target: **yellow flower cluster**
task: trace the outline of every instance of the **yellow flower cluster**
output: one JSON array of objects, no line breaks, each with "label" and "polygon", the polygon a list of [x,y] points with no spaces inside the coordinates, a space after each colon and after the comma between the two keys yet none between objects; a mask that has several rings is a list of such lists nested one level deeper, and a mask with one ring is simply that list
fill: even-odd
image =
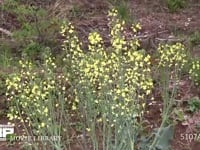
[{"label": "yellow flower cluster", "polygon": [[138,32],[138,30],[141,30],[141,24],[139,23],[135,24],[132,24],[131,28],[134,33]]},{"label": "yellow flower cluster", "polygon": [[[101,36],[96,32],[90,33],[88,38],[89,42],[89,48],[86,53],[80,52],[79,50],[73,48],[74,52],[69,54],[71,54],[71,58],[74,57],[71,62],[71,66],[77,66],[71,69],[74,69],[74,74],[78,73],[78,78],[72,81],[75,88],[77,101],[88,104],[89,103],[94,103],[89,106],[92,106],[96,109],[97,113],[103,116],[107,116],[112,115],[110,122],[114,122],[121,117],[125,118],[130,119],[134,117],[139,116],[143,113],[144,103],[143,101],[146,95],[150,94],[153,84],[151,76],[150,63],[150,55],[145,55],[142,51],[137,51],[136,47],[140,44],[136,40],[132,41],[126,41],[123,32],[125,22],[118,19],[116,10],[112,10],[109,14],[111,31],[110,31],[112,47],[106,48],[104,47]],[[74,34],[70,40],[68,37],[68,33],[66,33],[67,38],[64,42],[65,46],[63,47],[67,55],[71,50],[66,45],[72,45],[74,39]]]},{"label": "yellow flower cluster", "polygon": [[100,35],[98,35],[100,34],[96,32],[92,32],[91,34],[90,32],[88,39],[90,43],[90,44],[95,45],[103,41],[102,40],[102,39]]},{"label": "yellow flower cluster", "polygon": [[[79,63],[79,60],[84,56],[83,52],[81,48],[82,43],[79,40],[76,34],[75,35],[74,26],[70,23],[66,24],[66,22],[65,21],[61,27],[61,33],[64,37],[65,35],[65,39],[62,46],[63,46],[63,50],[66,52],[66,56],[63,59],[63,60],[66,64],[70,63],[70,68],[67,68],[67,70],[71,70],[71,68],[75,69]],[[78,74],[74,74],[77,75],[78,77]]]},{"label": "yellow flower cluster", "polygon": [[189,71],[190,78],[194,80],[194,81],[198,86],[200,83],[200,60],[194,60],[192,63],[192,65]]},{"label": "yellow flower cluster", "polygon": [[113,8],[110,12],[109,10],[108,18],[109,16],[109,26],[111,29],[110,33],[111,39],[111,43],[113,48],[115,48],[117,53],[120,53],[120,50],[127,50],[126,42],[125,37],[122,33],[122,32],[124,29],[125,21],[121,21],[118,17],[118,11],[114,9]]},{"label": "yellow flower cluster", "polygon": [[55,63],[55,57],[48,57],[51,56],[50,52],[46,52],[46,54],[44,54],[44,66],[43,64],[44,68],[45,70],[46,68],[45,72],[46,70],[48,73],[52,73],[51,72],[56,70],[57,67]]},{"label": "yellow flower cluster", "polygon": [[57,76],[55,72],[56,65],[55,65],[54,61],[51,56],[46,56],[41,70],[38,71],[31,62],[25,61],[19,61],[21,68],[19,72],[14,74],[7,78],[6,83],[7,89],[6,96],[10,103],[10,113],[7,114],[10,120],[18,119],[22,122],[28,123],[30,127],[33,127],[37,131],[37,135],[41,130],[41,128],[47,128],[51,121],[50,109],[58,107],[58,96],[65,96],[66,90],[61,90],[67,87],[60,81],[66,77],[62,76]]},{"label": "yellow flower cluster", "polygon": [[90,52],[94,52],[94,53],[98,51],[99,52],[103,50],[102,43],[103,45],[103,40],[99,33],[95,32],[91,32],[88,37],[89,42],[88,49]]},{"label": "yellow flower cluster", "polygon": [[160,54],[160,59],[159,66],[176,67],[179,69],[180,69],[184,66],[187,61],[187,57],[186,52],[184,47],[185,46],[180,43],[177,43],[172,45],[165,44],[167,45],[160,45],[158,49],[158,50]]}]

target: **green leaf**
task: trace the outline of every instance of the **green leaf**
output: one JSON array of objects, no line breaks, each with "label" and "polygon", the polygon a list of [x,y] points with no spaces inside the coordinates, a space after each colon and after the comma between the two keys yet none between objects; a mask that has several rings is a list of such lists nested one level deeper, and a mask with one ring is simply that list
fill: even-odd
[{"label": "green leaf", "polygon": [[163,128],[162,127],[160,134],[158,138],[158,140],[156,144],[156,148],[159,150],[169,150],[170,145],[170,141],[172,140],[174,133],[174,127],[171,125],[168,126]]}]

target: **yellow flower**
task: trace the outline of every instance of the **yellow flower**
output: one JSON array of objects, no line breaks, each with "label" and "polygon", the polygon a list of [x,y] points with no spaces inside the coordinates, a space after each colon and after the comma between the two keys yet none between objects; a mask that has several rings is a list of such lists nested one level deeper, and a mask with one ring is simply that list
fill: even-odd
[{"label": "yellow flower", "polygon": [[45,127],[45,123],[43,121],[41,124],[41,127]]},{"label": "yellow flower", "polygon": [[44,109],[44,113],[48,113],[48,109],[47,107]]},{"label": "yellow flower", "polygon": [[32,93],[35,94],[39,87],[36,85],[34,85],[32,89]]},{"label": "yellow flower", "polygon": [[91,130],[90,128],[86,128],[86,129],[89,133]]},{"label": "yellow flower", "polygon": [[72,106],[72,110],[76,110],[77,108],[74,103]]},{"label": "yellow flower", "polygon": [[140,30],[141,30],[141,24],[139,23],[137,23],[135,27]]}]

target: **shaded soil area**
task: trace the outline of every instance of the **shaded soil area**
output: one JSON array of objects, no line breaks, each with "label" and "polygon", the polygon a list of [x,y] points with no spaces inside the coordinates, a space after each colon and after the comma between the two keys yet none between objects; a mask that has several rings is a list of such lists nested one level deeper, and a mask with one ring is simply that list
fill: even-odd
[{"label": "shaded soil area", "polygon": [[[193,55],[200,57],[200,44],[191,47],[189,42],[191,33],[196,31],[200,31],[200,3],[193,3],[196,1],[189,0],[191,1],[186,8],[182,9],[177,12],[171,13],[166,6],[161,1],[157,0],[151,2],[144,0],[129,0],[128,5],[131,11],[131,15],[130,15],[134,22],[140,21],[142,28],[139,34],[142,45],[143,48],[152,53],[156,50],[158,43],[175,42],[181,42],[187,45],[191,50]],[[96,0],[92,1],[88,0],[83,0],[68,1],[49,3],[47,9],[51,11],[50,15],[57,16],[61,18],[69,18],[75,26],[78,32],[81,41],[87,45],[87,37],[89,33],[94,30],[100,32],[106,43],[109,39],[108,35],[109,29],[108,31],[107,11],[112,7],[110,2],[105,0]],[[196,129],[197,125],[200,125],[200,111],[193,114],[189,113],[185,115],[185,120],[176,122],[174,138],[172,142],[172,150],[200,150],[200,139],[194,139],[188,140],[186,136],[190,135],[199,134],[199,130]],[[193,85],[187,76],[179,82],[179,96],[177,97],[178,103],[184,111],[185,109],[185,103],[194,96],[200,97],[200,87]],[[159,127],[161,121],[161,117],[162,99],[159,89],[157,89],[154,94],[155,98],[155,102],[147,107],[149,113],[145,117],[148,121],[149,130]],[[0,28],[3,28],[11,32],[16,29],[20,28],[20,24],[16,21],[16,16],[1,10],[0,23]],[[0,124],[6,124],[8,121],[5,115],[6,110],[5,99],[6,101],[5,94],[0,92]],[[0,142],[0,150],[10,150],[19,149],[19,147],[11,147],[5,142]],[[46,7],[45,2],[34,1],[38,6]],[[0,37],[5,37],[7,36],[0,32]],[[79,148],[74,145],[74,150]],[[3,1],[4,0],[0,0],[0,6]]]}]

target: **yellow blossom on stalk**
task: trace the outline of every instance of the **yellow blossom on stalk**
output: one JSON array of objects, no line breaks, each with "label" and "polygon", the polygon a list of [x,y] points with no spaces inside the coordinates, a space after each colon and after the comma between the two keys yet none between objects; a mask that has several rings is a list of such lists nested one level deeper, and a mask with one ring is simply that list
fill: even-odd
[{"label": "yellow blossom on stalk", "polygon": [[[102,115],[102,120],[108,120],[109,116],[112,115],[110,122],[113,126],[121,118],[128,120],[133,120],[133,116],[141,116],[141,111],[145,106],[143,101],[146,95],[150,94],[153,87],[153,82],[151,76],[151,65],[150,61],[151,57],[142,52],[137,49],[140,45],[139,40],[126,40],[123,30],[125,29],[125,22],[118,18],[118,10],[112,9],[109,13],[110,40],[111,46],[106,48],[103,44],[102,39],[99,33],[95,32],[90,33],[88,37],[89,43],[89,51],[83,52],[80,48],[80,42],[75,34],[66,30],[65,40],[63,45],[63,49],[66,53],[66,57],[64,60],[70,61],[70,68],[72,71],[72,76],[69,75],[69,81],[73,82],[75,97],[75,102],[83,104],[83,108],[87,111],[88,103],[91,107],[91,111]],[[79,107],[75,104],[70,105],[72,110],[77,110]],[[137,31],[141,29],[140,24],[135,24],[134,27]],[[70,27],[71,25],[65,25]],[[137,105],[141,104],[140,107]]]},{"label": "yellow blossom on stalk", "polygon": [[112,10],[108,12],[108,16],[110,17],[114,17],[118,15],[118,11],[116,9],[112,9]]},{"label": "yellow blossom on stalk", "polygon": [[35,94],[39,87],[36,85],[34,85],[32,89],[32,93]]},{"label": "yellow blossom on stalk", "polygon": [[92,44],[94,45],[99,43],[103,40],[102,39],[99,33],[95,32],[91,32],[93,33],[90,33],[88,39],[91,45]]},{"label": "yellow blossom on stalk", "polygon": [[[61,95],[66,96],[66,89],[62,91],[63,87],[62,79],[66,78],[63,75],[62,78],[57,79],[57,73],[55,69],[56,65],[53,57],[49,54],[45,54],[43,63],[41,65],[42,70],[39,74],[37,69],[31,62],[24,60],[19,61],[20,69],[19,71],[15,73],[10,75],[6,80],[6,85],[7,89],[6,94],[7,98],[12,102],[10,106],[10,110],[8,116],[10,120],[24,120],[31,128],[38,129],[42,127],[48,126],[49,118],[50,112],[51,114],[50,108],[54,107],[58,107],[60,97],[57,97],[57,95]],[[32,122],[32,120],[39,120],[43,121],[42,123]],[[49,103],[56,104],[49,108]],[[38,135],[39,133],[33,133]]]},{"label": "yellow blossom on stalk", "polygon": [[90,128],[86,128],[87,132],[90,132],[92,130]]},{"label": "yellow blossom on stalk", "polygon": [[158,49],[158,50],[160,54],[160,59],[159,66],[165,67],[164,66],[170,67],[174,67],[172,66],[178,67],[179,65],[179,69],[183,68],[183,67],[187,61],[187,57],[186,52],[184,47],[185,46],[180,43],[177,43],[172,45],[165,44],[167,45],[160,45]]},{"label": "yellow blossom on stalk", "polygon": [[193,60],[189,71],[190,79],[191,79],[196,83],[194,84],[199,85],[200,83],[200,60]]},{"label": "yellow blossom on stalk", "polygon": [[139,23],[137,23],[135,27],[140,30],[141,30],[141,24]]},{"label": "yellow blossom on stalk", "polygon": [[47,107],[44,109],[44,113],[48,113],[48,109]]},{"label": "yellow blossom on stalk", "polygon": [[45,123],[43,121],[41,124],[41,127],[45,127]]},{"label": "yellow blossom on stalk", "polygon": [[135,24],[132,24],[131,29],[132,29],[134,33],[138,32],[138,30],[141,30],[141,24],[139,23]]}]

